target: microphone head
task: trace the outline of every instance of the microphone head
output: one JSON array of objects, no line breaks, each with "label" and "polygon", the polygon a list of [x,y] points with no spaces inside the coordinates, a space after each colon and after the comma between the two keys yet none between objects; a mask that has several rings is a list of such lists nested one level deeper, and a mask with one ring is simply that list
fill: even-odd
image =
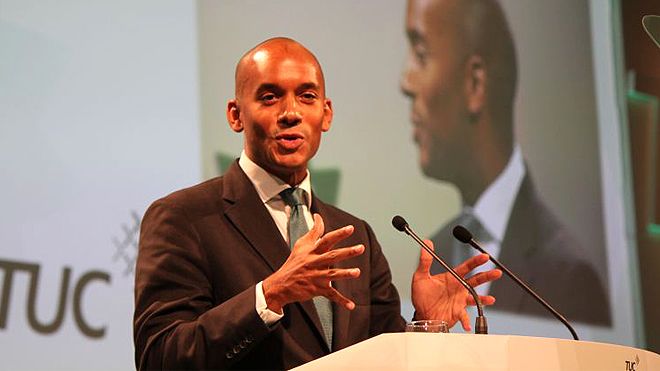
[{"label": "microphone head", "polygon": [[464,227],[460,225],[458,225],[454,227],[452,232],[454,237],[463,243],[469,243],[472,239],[473,237],[471,233]]},{"label": "microphone head", "polygon": [[398,230],[405,233],[405,229],[408,224],[403,217],[397,215],[393,217],[392,221],[392,225]]}]

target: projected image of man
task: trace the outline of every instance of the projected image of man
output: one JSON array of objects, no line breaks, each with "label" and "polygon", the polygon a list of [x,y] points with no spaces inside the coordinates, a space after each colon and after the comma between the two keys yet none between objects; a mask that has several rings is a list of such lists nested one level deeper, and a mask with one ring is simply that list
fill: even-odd
[{"label": "projected image of man", "polygon": [[[433,238],[437,252],[456,263],[473,253],[451,237],[451,228],[459,223],[465,226],[485,245],[487,251],[516,272],[570,320],[602,325],[610,324],[609,300],[598,273],[588,253],[553,214],[539,196],[521,150],[514,137],[514,102],[517,80],[517,64],[514,42],[504,13],[497,1],[479,0],[408,0],[406,22],[409,50],[401,81],[401,90],[411,101],[411,116],[414,140],[418,147],[420,168],[427,177],[452,183],[459,189],[463,203],[463,210],[454,220],[442,227]],[[550,316],[543,308],[514,285],[512,281],[504,279],[482,287],[481,292],[488,292],[498,298],[495,309],[529,315]],[[442,268],[434,266],[436,272]]]}]

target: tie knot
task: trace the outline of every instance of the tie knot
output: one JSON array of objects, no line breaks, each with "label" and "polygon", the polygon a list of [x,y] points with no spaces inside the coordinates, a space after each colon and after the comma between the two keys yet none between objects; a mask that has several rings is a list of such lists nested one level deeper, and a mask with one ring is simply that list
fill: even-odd
[{"label": "tie knot", "polygon": [[455,224],[463,225],[466,229],[470,231],[476,240],[486,243],[492,241],[493,239],[492,235],[489,232],[483,225],[477,217],[472,210],[464,210],[461,214],[457,219]]},{"label": "tie knot", "polygon": [[291,207],[297,207],[295,206],[305,205],[305,191],[302,189],[297,187],[295,188],[288,188],[279,193],[285,203]]}]

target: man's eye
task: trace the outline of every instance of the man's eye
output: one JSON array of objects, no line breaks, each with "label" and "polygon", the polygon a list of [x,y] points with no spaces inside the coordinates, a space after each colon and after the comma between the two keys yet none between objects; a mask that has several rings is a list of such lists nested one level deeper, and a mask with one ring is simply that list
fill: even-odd
[{"label": "man's eye", "polygon": [[260,100],[266,103],[273,102],[277,99],[276,98],[275,94],[271,94],[265,94],[260,97]]},{"label": "man's eye", "polygon": [[417,50],[414,50],[414,55],[416,60],[420,65],[424,65],[425,64],[427,59],[427,55],[426,51],[419,50],[415,49]]},{"label": "man's eye", "polygon": [[316,98],[317,97],[316,94],[312,93],[302,93],[301,96],[302,100],[306,102],[313,102]]},{"label": "man's eye", "polygon": [[420,65],[424,65],[426,62],[429,54],[426,45],[416,42],[412,42],[409,46],[409,52],[412,56],[414,61]]}]

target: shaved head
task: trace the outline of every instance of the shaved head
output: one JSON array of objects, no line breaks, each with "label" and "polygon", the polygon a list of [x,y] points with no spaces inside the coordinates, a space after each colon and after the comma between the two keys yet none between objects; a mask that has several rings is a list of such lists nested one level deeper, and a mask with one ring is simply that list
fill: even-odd
[{"label": "shaved head", "polygon": [[513,102],[516,94],[517,76],[517,64],[514,44],[511,32],[503,11],[498,1],[494,0],[461,0],[457,1],[462,9],[463,23],[467,40],[468,53],[481,56],[485,62],[489,77],[488,96],[488,102],[493,115],[497,118],[510,120],[513,108]]},{"label": "shaved head", "polygon": [[319,74],[319,80],[322,85],[321,87],[324,91],[324,78],[321,66],[315,55],[300,43],[292,39],[284,37],[275,37],[262,42],[246,52],[240,59],[236,66],[235,73],[235,96],[238,100],[244,92],[244,87],[249,80],[251,75],[250,71],[257,66],[258,62],[273,58],[281,58],[284,56],[293,54],[310,58],[315,63]]},{"label": "shaved head", "polygon": [[243,133],[245,154],[260,167],[292,186],[299,184],[307,175],[307,165],[319,148],[322,134],[330,129],[333,114],[331,100],[325,96],[325,89],[323,75],[319,62],[313,54],[301,44],[291,39],[278,37],[264,41],[245,53],[237,64],[235,74],[235,98],[228,101],[226,113],[229,125],[233,131]]}]

